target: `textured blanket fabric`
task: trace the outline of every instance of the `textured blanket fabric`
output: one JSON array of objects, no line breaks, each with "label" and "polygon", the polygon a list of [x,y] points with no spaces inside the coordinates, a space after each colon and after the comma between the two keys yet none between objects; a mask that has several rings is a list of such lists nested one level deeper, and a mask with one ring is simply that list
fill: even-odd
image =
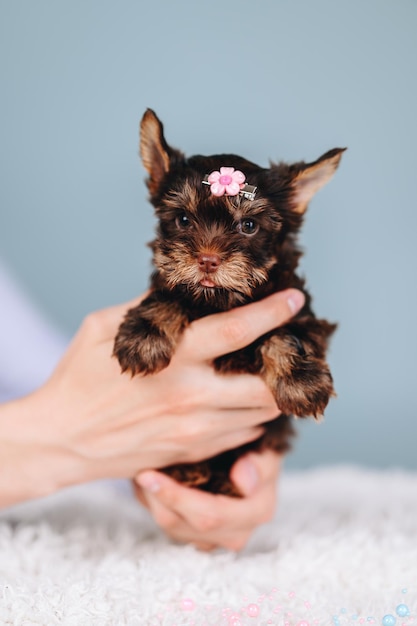
[{"label": "textured blanket fabric", "polygon": [[100,483],[71,489],[49,498],[10,509],[0,516],[0,624],[91,626],[119,625],[140,626],[257,626],[262,625],[303,626],[377,624],[383,626],[417,625],[417,475],[398,471],[376,472],[357,468],[335,467],[304,472],[284,473],[280,487],[280,504],[275,520],[259,529],[246,549],[238,555],[226,552],[200,553],[190,546],[175,545],[166,539],[132,497],[126,483]]}]

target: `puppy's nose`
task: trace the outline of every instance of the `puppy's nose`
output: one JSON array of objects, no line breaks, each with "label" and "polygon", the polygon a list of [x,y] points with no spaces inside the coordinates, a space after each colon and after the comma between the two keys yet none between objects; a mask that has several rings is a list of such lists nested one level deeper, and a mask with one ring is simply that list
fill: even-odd
[{"label": "puppy's nose", "polygon": [[198,256],[198,263],[200,270],[206,273],[213,273],[217,270],[221,263],[221,260],[218,254],[209,254],[203,253]]}]

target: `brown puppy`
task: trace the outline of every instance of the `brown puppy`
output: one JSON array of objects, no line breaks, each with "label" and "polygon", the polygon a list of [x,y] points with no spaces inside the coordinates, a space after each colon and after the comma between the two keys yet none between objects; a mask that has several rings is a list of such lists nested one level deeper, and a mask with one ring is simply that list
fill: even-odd
[{"label": "brown puppy", "polygon": [[149,176],[147,183],[158,220],[157,238],[152,242],[154,270],[151,280],[151,294],[138,306],[128,311],[116,337],[114,351],[123,371],[146,375],[158,372],[169,364],[181,334],[191,321],[206,315],[239,306],[277,291],[292,287],[302,290],[307,298],[304,307],[290,323],[263,336],[246,348],[217,359],[213,365],[221,372],[247,372],[260,375],[270,388],[283,414],[265,425],[265,434],[255,442],[200,463],[164,468],[167,473],[186,484],[216,493],[239,495],[229,478],[229,471],[235,460],[247,450],[268,447],[280,452],[287,450],[293,430],[290,416],[321,416],[333,392],[332,378],[325,357],[328,341],[336,325],[315,318],[311,308],[311,300],[296,270],[301,253],[295,241],[308,204],[314,193],[330,180],[339,163],[343,149],[332,149],[313,163],[271,164],[271,168],[262,168],[239,156],[229,154],[187,157],[166,143],[161,122],[149,108],[141,121],[140,153]]}]

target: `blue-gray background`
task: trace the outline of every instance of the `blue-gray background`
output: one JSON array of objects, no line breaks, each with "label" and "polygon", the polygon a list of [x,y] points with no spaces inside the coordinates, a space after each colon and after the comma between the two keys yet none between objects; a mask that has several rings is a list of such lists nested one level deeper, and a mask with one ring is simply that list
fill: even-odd
[{"label": "blue-gray background", "polygon": [[0,5],[1,116],[0,255],[51,321],[71,334],[88,311],[128,299],[146,288],[150,259],[145,244],[152,236],[154,221],[143,182],[144,172],[137,157],[137,126],[145,107],[153,107],[164,121],[168,141],[188,153],[237,152],[263,165],[272,160],[313,160],[333,146],[349,146],[334,180],[311,203],[302,239],[307,252],[303,263],[319,314],[341,323],[330,356],[339,397],[330,404],[324,425],[304,425],[290,467],[353,461],[374,466],[417,467],[416,332],[416,219],[417,3],[413,0],[272,0],[219,2],[108,0],[3,0]]}]

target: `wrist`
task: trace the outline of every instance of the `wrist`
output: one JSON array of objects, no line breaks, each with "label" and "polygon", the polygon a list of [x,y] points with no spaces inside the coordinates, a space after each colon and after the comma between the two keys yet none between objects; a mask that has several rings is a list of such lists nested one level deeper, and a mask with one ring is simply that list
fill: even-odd
[{"label": "wrist", "polygon": [[0,508],[8,506],[31,499],[48,495],[77,482],[77,469],[75,461],[65,448],[45,435],[47,421],[45,417],[43,397],[41,392],[35,392],[27,396],[0,406],[0,456],[2,469],[0,473]]}]

